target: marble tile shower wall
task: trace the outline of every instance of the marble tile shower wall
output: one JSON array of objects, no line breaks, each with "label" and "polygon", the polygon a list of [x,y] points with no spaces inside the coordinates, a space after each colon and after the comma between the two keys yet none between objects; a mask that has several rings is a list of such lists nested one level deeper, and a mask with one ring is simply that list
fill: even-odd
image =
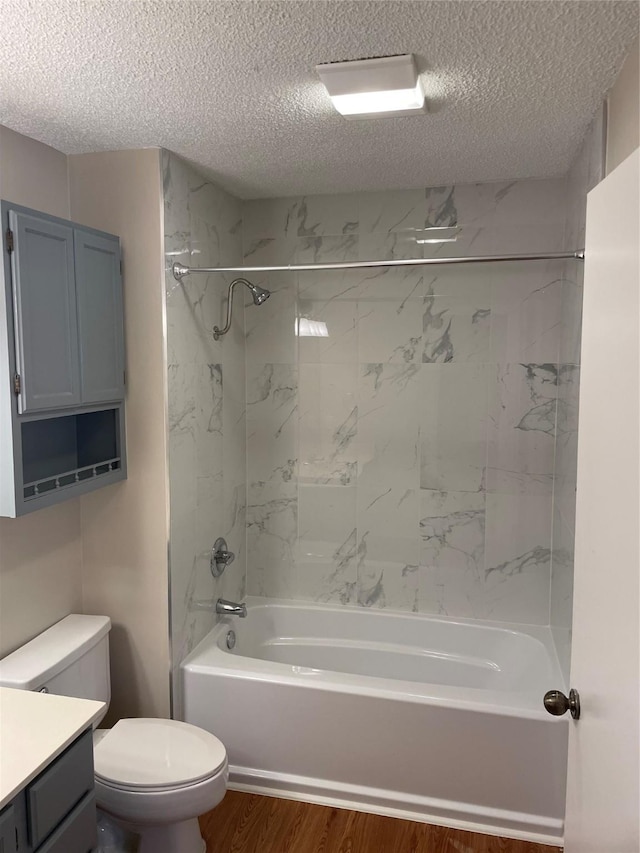
[{"label": "marble tile shower wall", "polygon": [[[198,602],[210,602],[221,595],[238,601],[245,593],[246,572],[245,549],[246,477],[244,325],[242,298],[236,298],[233,328],[222,342],[214,342],[210,330],[223,316],[228,278],[193,276],[178,285],[170,271],[175,260],[195,266],[242,263],[240,202],[208,181],[179,158],[165,150],[163,157],[169,422],[171,634],[174,681],[174,703],[179,714],[178,664],[212,627],[216,618],[210,609],[198,609]],[[237,558],[222,578],[214,582],[209,569],[209,551],[216,537],[224,535]]]},{"label": "marble tile shower wall", "polygon": [[[263,307],[246,311],[247,429],[247,589],[252,594],[515,622],[549,624],[552,500],[563,277],[562,262],[524,263],[253,275],[274,294]],[[243,245],[246,265],[422,256],[426,254],[485,254],[562,250],[565,220],[565,181],[561,179],[456,186],[405,191],[249,201],[243,204]]]},{"label": "marble tile shower wall", "polygon": [[[551,594],[550,599],[550,622],[560,663],[568,686],[571,642],[577,466],[578,400],[579,391],[583,264],[567,261],[562,291],[560,348],[557,378],[558,396],[556,456],[555,464]],[[604,115],[599,111],[589,129],[567,177],[567,216],[565,232],[565,244],[568,249],[585,247],[586,194],[604,177]]]}]

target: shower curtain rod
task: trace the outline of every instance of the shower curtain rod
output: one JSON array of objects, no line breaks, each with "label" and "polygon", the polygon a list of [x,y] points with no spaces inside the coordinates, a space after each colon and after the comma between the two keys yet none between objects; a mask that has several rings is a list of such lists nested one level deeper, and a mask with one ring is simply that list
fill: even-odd
[{"label": "shower curtain rod", "polygon": [[173,263],[173,275],[179,282],[184,276],[194,273],[233,273],[244,274],[256,272],[281,272],[352,269],[365,268],[410,266],[505,262],[567,259],[584,260],[584,249],[571,252],[539,253],[525,254],[419,258],[325,263],[264,266],[252,266],[193,268],[177,263]]}]

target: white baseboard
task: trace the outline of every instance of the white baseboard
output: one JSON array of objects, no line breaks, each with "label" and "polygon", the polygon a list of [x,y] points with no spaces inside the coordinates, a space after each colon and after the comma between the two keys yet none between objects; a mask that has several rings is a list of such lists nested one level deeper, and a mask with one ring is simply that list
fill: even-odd
[{"label": "white baseboard", "polygon": [[481,807],[459,802],[403,795],[396,792],[287,774],[266,773],[253,768],[230,766],[229,790],[253,793],[416,821],[435,825],[561,847],[563,842],[563,821],[528,814]]}]

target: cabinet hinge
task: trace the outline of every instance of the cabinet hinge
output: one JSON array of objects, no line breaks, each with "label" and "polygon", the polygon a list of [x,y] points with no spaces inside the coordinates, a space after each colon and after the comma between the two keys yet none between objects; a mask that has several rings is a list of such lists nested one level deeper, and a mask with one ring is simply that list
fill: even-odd
[{"label": "cabinet hinge", "polygon": [[21,378],[20,374],[16,373],[14,376],[14,382],[13,380],[14,389],[14,393],[18,396],[21,392]]},{"label": "cabinet hinge", "polygon": [[12,230],[9,227],[6,232],[6,245],[8,254],[14,252],[14,235]]},{"label": "cabinet hinge", "polygon": [[123,263],[122,258],[119,263],[120,272],[121,278],[123,275]]}]

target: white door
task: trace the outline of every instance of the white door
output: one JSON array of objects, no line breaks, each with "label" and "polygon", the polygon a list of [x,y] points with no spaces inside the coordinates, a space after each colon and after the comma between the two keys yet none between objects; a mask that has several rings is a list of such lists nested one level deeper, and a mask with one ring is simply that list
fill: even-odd
[{"label": "white door", "polygon": [[639,337],[639,208],[640,154],[637,150],[588,195],[578,455],[575,573],[571,686],[580,693],[581,718],[570,723],[565,853],[639,853],[639,581]]}]

